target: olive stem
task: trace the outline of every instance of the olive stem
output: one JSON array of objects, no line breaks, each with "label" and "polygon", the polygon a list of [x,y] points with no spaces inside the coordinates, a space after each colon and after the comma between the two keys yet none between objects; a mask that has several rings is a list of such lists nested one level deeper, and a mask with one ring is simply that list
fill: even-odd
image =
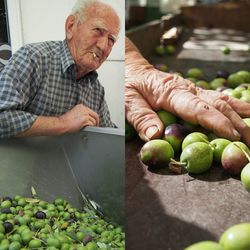
[{"label": "olive stem", "polygon": [[176,165],[182,166],[186,166],[186,163],[184,162],[176,161],[175,159],[171,158],[170,161],[170,163],[172,163]]},{"label": "olive stem", "polygon": [[172,158],[171,158],[168,167],[169,165],[169,169],[173,172],[177,174],[181,174],[182,170],[182,167],[187,165],[185,164],[187,163],[181,162],[179,162],[175,160]]},{"label": "olive stem", "polygon": [[198,135],[205,143],[209,144],[211,143],[200,135]]},{"label": "olive stem", "polygon": [[241,150],[244,154],[249,162],[250,162],[250,157],[248,153],[242,148],[236,144],[234,142],[233,144]]}]

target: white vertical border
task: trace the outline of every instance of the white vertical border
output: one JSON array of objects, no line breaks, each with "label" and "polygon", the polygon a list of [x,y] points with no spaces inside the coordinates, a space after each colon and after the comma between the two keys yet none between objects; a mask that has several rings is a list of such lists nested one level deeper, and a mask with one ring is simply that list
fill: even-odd
[{"label": "white vertical border", "polygon": [[7,8],[9,27],[10,39],[12,54],[22,46],[23,46],[23,33],[21,13],[21,5],[20,1],[22,0],[7,0]]}]

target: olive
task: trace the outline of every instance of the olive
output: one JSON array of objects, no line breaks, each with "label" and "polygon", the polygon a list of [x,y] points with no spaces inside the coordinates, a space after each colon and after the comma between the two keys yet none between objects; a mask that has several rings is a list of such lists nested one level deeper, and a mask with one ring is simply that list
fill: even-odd
[{"label": "olive", "polygon": [[46,214],[42,211],[38,211],[37,213],[36,211],[35,217],[38,219],[45,219],[46,218]]},{"label": "olive", "polygon": [[21,243],[16,241],[12,242],[9,246],[9,250],[19,250],[21,247]]},{"label": "olive", "polygon": [[67,201],[60,198],[56,199],[53,203],[48,203],[44,201],[37,202],[32,199],[16,195],[12,201],[10,199],[0,200],[0,249],[12,250],[19,249],[62,249],[66,250],[81,249],[93,250],[98,248],[103,249],[104,245],[101,248],[98,243],[109,244],[111,248],[124,249],[125,243],[123,229],[107,222],[102,218],[93,210],[85,208],[81,211],[71,206]]},{"label": "olive", "polygon": [[10,208],[3,208],[2,210],[1,208],[1,213],[6,214],[11,213],[11,212]]},{"label": "olive", "polygon": [[10,208],[11,206],[11,201],[7,200],[3,201],[1,204],[1,208],[5,209],[6,208]]},{"label": "olive", "polygon": [[5,233],[8,233],[12,231],[13,229],[13,224],[7,221],[5,222],[3,222],[4,230],[5,228]]},{"label": "olive", "polygon": [[90,235],[86,235],[83,240],[83,244],[86,245],[88,242],[92,241],[93,237]]},{"label": "olive", "polygon": [[11,202],[12,202],[12,198],[8,196],[5,196],[5,198],[4,196],[2,200],[4,201],[9,200]]}]

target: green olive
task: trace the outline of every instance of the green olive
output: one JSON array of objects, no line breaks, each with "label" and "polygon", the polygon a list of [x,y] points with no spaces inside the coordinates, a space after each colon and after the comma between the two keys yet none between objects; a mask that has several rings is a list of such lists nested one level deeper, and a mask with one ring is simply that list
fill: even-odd
[{"label": "green olive", "polygon": [[41,241],[36,239],[32,239],[29,243],[29,247],[32,248],[36,249],[42,246],[42,242]]},{"label": "green olive", "polygon": [[95,211],[88,209],[80,211],[70,205],[67,201],[60,198],[56,199],[52,204],[38,199],[28,198],[16,195],[13,200],[9,199],[0,199],[0,207],[5,210],[0,215],[0,250],[18,249],[22,250],[27,249],[34,249],[41,250],[46,248],[51,250],[56,249],[68,250],[83,249],[88,250],[103,249],[103,247],[98,246],[98,242],[105,244],[109,244],[111,249],[115,249],[124,248],[125,245],[123,229],[105,221],[105,219],[99,217]]},{"label": "green olive", "polygon": [[56,248],[60,248],[61,244],[59,240],[55,238],[51,237],[47,239],[47,246],[56,247]]},{"label": "green olive", "polygon": [[1,204],[1,208],[10,208],[11,206],[11,201],[7,200],[3,201]]}]

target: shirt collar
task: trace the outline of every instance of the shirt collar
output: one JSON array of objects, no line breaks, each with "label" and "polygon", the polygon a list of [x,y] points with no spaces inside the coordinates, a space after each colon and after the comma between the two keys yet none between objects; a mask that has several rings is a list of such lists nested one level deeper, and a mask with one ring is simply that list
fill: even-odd
[{"label": "shirt collar", "polygon": [[61,60],[63,73],[65,73],[70,66],[75,64],[73,59],[70,53],[70,51],[67,44],[66,40],[67,39],[63,40],[61,51]]},{"label": "shirt collar", "polygon": [[[62,44],[61,55],[62,69],[64,74],[73,64],[75,67],[75,63],[72,57],[66,41],[66,39],[64,39]],[[95,71],[91,71],[93,72],[90,72],[83,77],[84,78],[87,80],[90,80],[92,82],[96,81],[98,76],[98,73]]]}]

